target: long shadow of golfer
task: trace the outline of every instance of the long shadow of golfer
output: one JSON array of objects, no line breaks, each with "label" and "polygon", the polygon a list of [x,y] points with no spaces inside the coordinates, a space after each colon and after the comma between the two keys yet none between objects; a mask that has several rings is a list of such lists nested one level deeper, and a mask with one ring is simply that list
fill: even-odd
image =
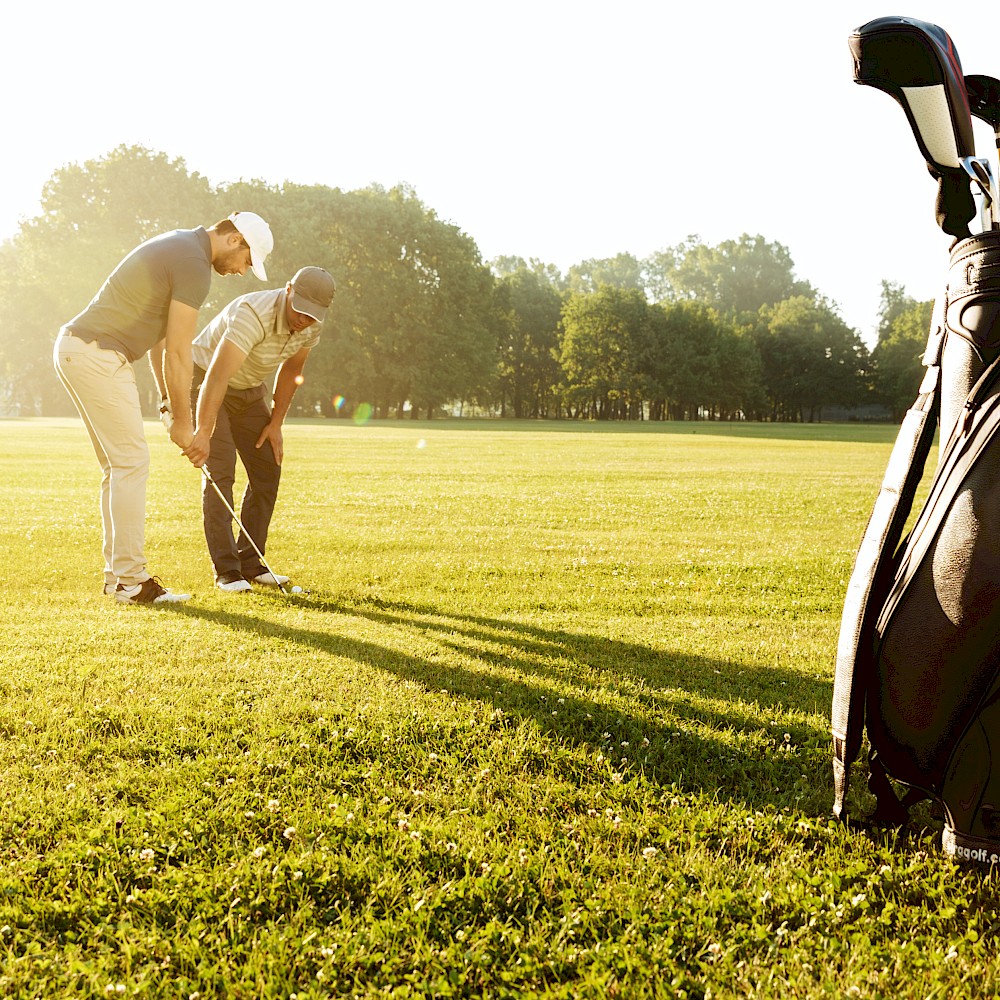
[{"label": "long shadow of golfer", "polygon": [[[714,792],[715,796],[774,807],[776,793],[787,793],[801,780],[803,769],[817,771],[809,780],[827,784],[828,737],[826,728],[786,720],[779,727],[773,715],[790,710],[808,715],[827,708],[831,697],[831,684],[779,669],[682,654],[591,634],[546,628],[509,620],[445,612],[432,606],[380,601],[341,601],[317,596],[291,599],[305,609],[378,623],[404,648],[353,637],[331,630],[289,626],[237,611],[215,611],[190,605],[177,606],[178,613],[212,621],[224,627],[298,645],[365,664],[436,691],[490,705],[510,717],[533,720],[540,731],[566,743],[584,745],[622,757],[621,744],[629,745],[629,770],[639,766],[648,781]],[[405,650],[407,636],[436,639],[442,648],[459,651],[468,666],[454,666],[455,656],[447,656],[447,666]],[[719,701],[732,705],[730,711],[717,708]]]}]

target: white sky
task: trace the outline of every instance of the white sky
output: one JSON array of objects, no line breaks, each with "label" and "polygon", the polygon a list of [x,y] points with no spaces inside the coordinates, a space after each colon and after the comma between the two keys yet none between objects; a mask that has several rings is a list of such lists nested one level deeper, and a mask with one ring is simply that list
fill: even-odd
[{"label": "white sky", "polygon": [[[999,16],[988,7],[935,0],[901,10],[867,3],[770,0],[741,5],[669,0],[511,0],[489,4],[466,0],[390,0],[216,3],[178,0],[169,5],[96,0],[82,5],[11,4],[4,14],[5,53],[0,65],[7,141],[0,186],[0,239],[38,211],[41,188],[60,165],[101,157],[124,142],[176,156],[214,183],[250,178],[352,188],[407,182],[430,208],[474,237],[485,259],[507,254],[541,259],[564,270],[582,260],[629,252],[640,258],[696,234],[711,245],[747,232],[788,246],[797,272],[838,305],[845,319],[872,344],[882,278],[902,283],[916,299],[934,298],[944,280],[949,240],[933,222],[934,188],[901,109],[887,94],[854,85],[847,38],[856,27],[879,16],[901,14],[938,24],[952,35],[966,72],[1000,76]],[[990,127],[974,123],[979,155],[995,150]]]}]

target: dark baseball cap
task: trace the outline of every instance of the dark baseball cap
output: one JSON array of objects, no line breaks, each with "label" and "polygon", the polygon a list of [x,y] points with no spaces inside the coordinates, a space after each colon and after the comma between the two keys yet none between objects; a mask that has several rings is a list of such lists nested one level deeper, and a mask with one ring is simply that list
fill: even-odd
[{"label": "dark baseball cap", "polygon": [[291,306],[295,311],[309,316],[321,324],[336,293],[336,285],[333,277],[325,269],[314,266],[307,266],[300,269],[291,280]]}]

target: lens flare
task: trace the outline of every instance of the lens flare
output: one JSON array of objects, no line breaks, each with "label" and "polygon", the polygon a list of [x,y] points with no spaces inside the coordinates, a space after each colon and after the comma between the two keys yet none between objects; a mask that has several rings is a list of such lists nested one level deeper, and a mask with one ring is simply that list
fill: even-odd
[{"label": "lens flare", "polygon": [[300,386],[304,383],[305,380],[303,375],[299,374],[294,379],[295,385]]},{"label": "lens flare", "polygon": [[341,395],[337,395],[332,398],[331,402],[335,410],[338,412],[341,410],[345,402],[345,398]]},{"label": "lens flare", "polygon": [[354,412],[353,417],[354,424],[361,425],[366,424],[371,417],[372,411],[371,405],[367,403],[360,403]]}]

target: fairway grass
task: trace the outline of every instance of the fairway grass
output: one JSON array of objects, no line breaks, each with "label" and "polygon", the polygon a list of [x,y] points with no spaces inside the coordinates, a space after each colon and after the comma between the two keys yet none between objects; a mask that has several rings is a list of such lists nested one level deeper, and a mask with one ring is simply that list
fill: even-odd
[{"label": "fairway grass", "polygon": [[[282,488],[267,551],[269,563],[309,593],[224,595],[214,590],[201,530],[199,478],[155,423],[146,425],[151,451],[146,550],[151,572],[194,598],[180,607],[124,607],[101,595],[99,469],[79,420],[0,420],[0,733],[0,997],[322,998],[327,997],[980,997],[1000,991],[997,885],[991,875],[963,869],[939,853],[940,824],[919,808],[909,831],[875,832],[833,823],[829,720],[837,630],[850,567],[895,438],[895,427],[676,424],[639,426],[517,423],[304,421],[287,426]],[[870,805],[859,766],[850,803],[859,818]]]}]

